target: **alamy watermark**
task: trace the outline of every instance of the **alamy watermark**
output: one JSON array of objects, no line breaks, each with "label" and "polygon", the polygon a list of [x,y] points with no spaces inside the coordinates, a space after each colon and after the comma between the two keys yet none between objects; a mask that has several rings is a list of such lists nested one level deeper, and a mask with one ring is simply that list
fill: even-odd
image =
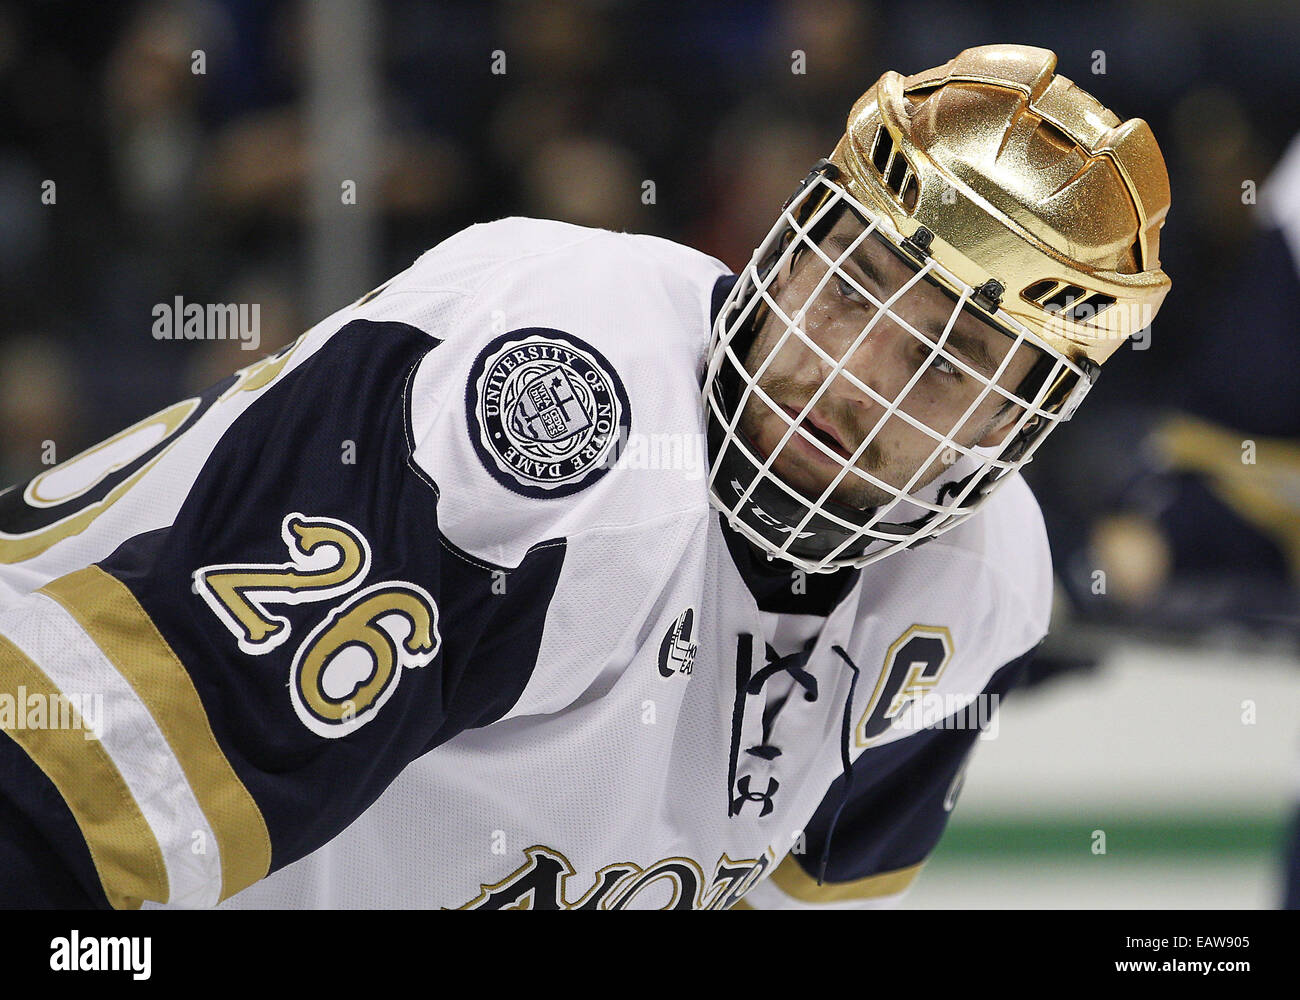
[{"label": "alamy watermark", "polygon": [[242,350],[256,350],[260,345],[260,304],[235,303],[186,303],[178,294],[171,303],[157,303],[150,312],[154,319],[152,334],[155,340],[240,340]]},{"label": "alamy watermark", "polygon": [[1156,312],[1150,303],[1142,302],[1120,303],[1099,307],[1087,299],[1077,301],[1068,297],[1063,304],[1055,304],[1045,307],[1049,315],[1044,332],[1073,340],[1075,324],[1089,323],[1099,315],[1105,316],[1106,328],[1093,327],[1090,337],[1095,340],[1114,340],[1129,341],[1132,350],[1146,350],[1150,345],[1151,325]]},{"label": "alamy watermark", "polygon": [[952,693],[928,692],[910,697],[905,705],[892,718],[891,729],[911,731],[930,730],[979,730],[979,740],[990,740],[997,737],[999,695],[995,693],[981,693],[974,696]]},{"label": "alamy watermark", "polygon": [[152,938],[147,936],[112,936],[81,935],[80,930],[73,928],[67,936],[57,936],[50,940],[50,970],[78,972],[94,971],[131,973],[133,980],[148,980],[151,975]]},{"label": "alamy watermark", "polygon": [[706,472],[707,450],[705,435],[701,433],[629,433],[624,427],[609,450],[605,460],[607,467],[617,469],[661,470],[683,472],[688,480],[702,479]]},{"label": "alamy watermark", "polygon": [[0,731],[83,729],[84,738],[88,740],[98,739],[103,725],[103,695],[99,693],[85,694],[57,692],[51,695],[38,691],[28,691],[25,685],[19,684],[16,693],[0,692]]}]

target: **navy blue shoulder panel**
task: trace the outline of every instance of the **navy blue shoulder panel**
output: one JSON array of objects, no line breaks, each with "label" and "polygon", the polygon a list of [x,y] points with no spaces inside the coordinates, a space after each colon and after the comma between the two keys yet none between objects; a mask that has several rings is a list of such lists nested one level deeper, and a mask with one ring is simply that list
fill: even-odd
[{"label": "navy blue shoulder panel", "polygon": [[109,909],[109,905],[87,846],[73,815],[58,790],[22,748],[6,734],[0,736],[0,909]]},{"label": "navy blue shoulder panel", "polygon": [[[854,761],[852,790],[836,825],[825,877],[827,883],[846,882],[915,865],[928,857],[941,838],[960,787],[955,783],[980,733],[976,728],[953,728],[951,719],[942,724],[877,748],[869,748]],[[845,781],[843,774],[835,780],[805,830],[807,851],[793,857],[813,879]],[[1034,650],[998,669],[983,692],[1004,697],[1021,679]]]},{"label": "navy blue shoulder panel", "polygon": [[716,322],[717,318],[726,299],[739,279],[739,275],[733,274],[726,274],[721,276],[716,280],[711,293],[710,308],[710,324]]},{"label": "navy blue shoulder panel", "polygon": [[[467,729],[484,726],[502,717],[516,703],[534,669],[545,622],[567,549],[564,538],[537,542],[516,567],[498,566],[458,550],[439,532],[438,489],[412,460],[408,394],[417,365],[441,342],[403,323],[355,321],[268,390],[238,418],[216,446],[171,527],[139,535],[122,545],[100,566],[128,587],[193,679],[217,742],[259,807],[272,837],[272,872],[324,844],[354,820],[413,759]],[[235,636],[191,586],[194,571],[213,566],[283,566],[289,561],[281,526],[289,513],[344,522],[365,538],[371,554],[370,568],[351,593],[390,583],[428,594],[436,604],[441,646],[432,663],[395,671],[401,678],[367,724],[332,739],[310,730],[297,714],[289,691],[295,653],[345,598],[274,605],[273,612],[289,621],[290,640],[257,656],[240,649]]]}]

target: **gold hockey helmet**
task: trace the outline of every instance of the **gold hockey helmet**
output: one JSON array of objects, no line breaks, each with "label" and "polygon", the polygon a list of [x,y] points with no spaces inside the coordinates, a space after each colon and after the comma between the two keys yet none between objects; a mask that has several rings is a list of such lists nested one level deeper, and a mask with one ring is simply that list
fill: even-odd
[{"label": "gold hockey helmet", "polygon": [[[1150,324],[1171,285],[1159,265],[1159,232],[1171,201],[1166,168],[1150,128],[1140,119],[1120,120],[1066,77],[1055,74],[1055,53],[1018,44],[968,48],[945,65],[908,77],[888,71],[853,105],[842,140],[800,185],[722,304],[714,324],[703,391],[710,446],[709,498],[736,530],[769,554],[816,573],[864,565],[948,531],[968,518],[1025,463],[1055,426],[1073,415],[1107,358],[1129,337]],[[924,360],[902,384],[884,393],[863,380],[867,343],[895,343],[903,330]],[[1010,338],[997,371],[981,371],[964,360],[953,326],[968,315]],[[912,277],[894,288],[872,289],[850,265],[858,252],[880,244],[910,263]],[[836,288],[862,304],[863,327],[835,357],[818,344],[818,326],[839,309]],[[963,412],[918,418],[927,378],[937,369],[964,373]],[[914,323],[926,285],[945,292],[952,304],[937,340]],[[970,420],[991,402],[1016,419],[1004,434],[969,434]],[[848,399],[879,420],[827,435],[826,405],[843,412]],[[902,432],[929,451],[911,465],[885,461]],[[785,343],[817,361],[795,379],[779,357]],[[814,368],[827,372],[815,389],[803,388]],[[1007,379],[1032,359],[1032,368],[1013,385]],[[842,239],[857,223],[851,246]]]},{"label": "gold hockey helmet", "polygon": [[1171,285],[1159,265],[1159,237],[1171,200],[1165,163],[1148,123],[1136,117],[1123,122],[1056,69],[1056,54],[1041,48],[1004,44],[969,48],[942,66],[907,77],[888,71],[853,105],[844,134],[829,159],[843,171],[841,184],[864,204],[889,216],[905,238],[922,226],[934,235],[929,250],[948,270],[977,289],[994,279],[1004,290],[1000,308],[1068,357],[1103,363],[1127,337],[1149,325]]}]

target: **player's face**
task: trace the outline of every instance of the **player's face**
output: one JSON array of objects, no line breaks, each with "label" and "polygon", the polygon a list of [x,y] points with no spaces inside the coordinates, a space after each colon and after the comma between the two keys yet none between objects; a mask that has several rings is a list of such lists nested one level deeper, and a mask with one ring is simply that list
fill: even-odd
[{"label": "player's face", "polygon": [[[897,409],[966,447],[1000,446],[1023,411],[992,391],[966,419],[963,415],[987,385],[931,351],[954,311],[955,300],[922,278],[890,306],[848,358],[845,369]],[[894,412],[877,428],[888,409],[852,383],[841,372],[820,397],[801,425],[846,461],[871,436],[856,466],[901,491],[922,465],[926,469],[908,491],[913,493],[940,475],[953,455],[941,442]],[[782,310],[834,363],[842,359],[878,310],[838,273],[831,275],[821,292],[809,301],[829,266],[807,247],[772,285],[772,295]],[[793,420],[824,382],[832,367],[792,330],[756,382]],[[887,301],[916,271],[873,232],[839,267],[881,302]],[[815,501],[843,467],[795,432],[785,441],[771,467],[783,482]],[[963,310],[944,347],[990,380],[1016,341]],[[764,459],[771,455],[790,426],[755,393],[750,393],[738,427]],[[849,471],[833,492],[835,501],[857,508],[881,506],[895,496]],[[786,324],[769,308],[759,323],[744,367],[754,375],[786,331]],[[861,221],[846,211],[820,245],[831,261],[839,259],[862,231]],[[1022,343],[996,384],[1014,392],[1039,356],[1037,350]],[[899,316],[927,339],[922,341],[893,318]],[[919,368],[925,369],[914,385],[898,398]]]}]

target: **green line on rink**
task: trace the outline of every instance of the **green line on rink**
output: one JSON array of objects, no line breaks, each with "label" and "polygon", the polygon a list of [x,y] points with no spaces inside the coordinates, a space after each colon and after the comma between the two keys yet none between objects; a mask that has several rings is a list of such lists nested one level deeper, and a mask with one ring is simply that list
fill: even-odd
[{"label": "green line on rink", "polygon": [[1069,817],[962,818],[955,815],[933,855],[934,859],[955,860],[978,856],[1092,856],[1096,830],[1105,832],[1105,857],[1169,855],[1206,856],[1273,854],[1283,852],[1289,836],[1289,815],[1238,814],[1178,816],[1105,815],[1100,809],[1095,815]]}]

